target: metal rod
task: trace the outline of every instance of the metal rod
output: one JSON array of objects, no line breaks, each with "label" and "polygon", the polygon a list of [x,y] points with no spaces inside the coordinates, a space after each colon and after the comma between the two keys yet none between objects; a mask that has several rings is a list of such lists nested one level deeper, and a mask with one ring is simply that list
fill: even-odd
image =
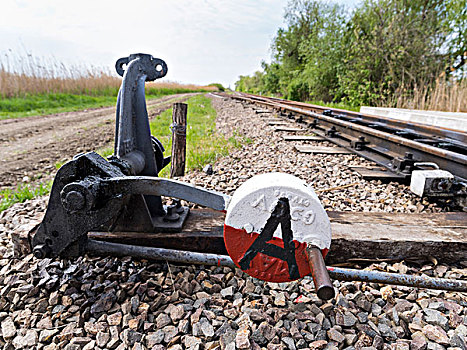
[{"label": "metal rod", "polygon": [[335,279],[347,281],[358,281],[379,283],[423,288],[467,292],[467,281],[450,279],[435,278],[424,276],[420,276],[374,271],[365,270],[347,269],[335,267],[327,267],[330,275]]},{"label": "metal rod", "polygon": [[[229,256],[213,254],[192,252],[150,247],[136,246],[88,239],[86,249],[88,253],[99,255],[128,256],[153,260],[165,260],[170,262],[191,264],[224,266],[228,267],[235,268],[235,264]],[[461,280],[434,278],[419,276],[363,270],[349,269],[328,266],[327,269],[330,277],[337,280],[370,282],[433,289],[463,292],[467,292],[467,281]]]},{"label": "metal rod", "polygon": [[153,260],[165,260],[170,262],[181,263],[205,265],[209,265],[226,266],[234,268],[237,267],[229,256],[213,254],[184,251],[169,249],[150,247],[138,246],[100,241],[92,239],[88,239],[86,246],[86,251],[92,254],[99,255],[128,256]]},{"label": "metal rod", "polygon": [[322,254],[319,248],[315,246],[311,245],[307,245],[306,252],[313,280],[317,295],[321,299],[327,300],[332,298],[335,296],[335,292],[327,270],[324,261]]},{"label": "metal rod", "polygon": [[125,176],[123,177],[115,177],[102,180],[102,184],[107,187],[108,192],[121,195],[128,194],[138,194],[160,196],[165,196],[169,195],[175,198],[181,199],[217,210],[226,210],[231,197],[222,193],[200,187],[197,187],[185,182],[157,177],[147,176]]}]

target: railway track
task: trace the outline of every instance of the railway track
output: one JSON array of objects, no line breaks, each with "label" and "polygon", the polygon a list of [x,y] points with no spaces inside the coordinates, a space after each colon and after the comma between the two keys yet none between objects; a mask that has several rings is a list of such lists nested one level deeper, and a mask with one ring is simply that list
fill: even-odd
[{"label": "railway track", "polygon": [[364,176],[408,183],[411,179],[413,171],[417,170],[440,169],[450,172],[453,176],[457,185],[452,188],[439,189],[438,193],[427,193],[427,195],[444,196],[455,195],[456,190],[464,193],[467,176],[467,133],[449,129],[402,121],[363,114],[356,112],[325,107],[275,98],[242,93],[231,95],[223,94],[222,96],[274,110],[281,116],[295,121],[308,128],[312,133],[345,149],[372,161],[385,168],[384,174],[378,169],[372,174],[366,172]]}]

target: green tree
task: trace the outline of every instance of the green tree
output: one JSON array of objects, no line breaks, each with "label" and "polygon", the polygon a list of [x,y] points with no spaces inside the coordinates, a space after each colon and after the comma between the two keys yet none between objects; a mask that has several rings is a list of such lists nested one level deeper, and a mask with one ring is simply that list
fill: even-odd
[{"label": "green tree", "polygon": [[240,76],[238,81],[235,84],[235,88],[237,91],[256,94],[260,94],[264,93],[263,82],[262,84],[264,73],[257,70],[252,76]]},{"label": "green tree", "polygon": [[345,54],[344,59],[340,62],[338,76],[339,81],[338,96],[347,100],[352,104],[377,104],[387,99],[397,90],[403,88],[410,89],[430,82],[434,82],[449,60],[449,52],[445,48],[449,41],[447,1],[439,0],[413,0],[409,1],[397,0],[367,0],[353,13],[344,37]]},{"label": "green tree", "polygon": [[275,63],[280,65],[282,72],[276,72],[276,76],[280,77],[279,88],[283,95],[293,99],[314,99],[331,100],[330,92],[334,89],[337,81],[335,72],[337,59],[340,55],[340,39],[343,35],[342,28],[345,24],[345,11],[343,7],[317,1],[298,0],[289,2],[285,12],[285,18],[287,29],[279,29],[272,45]]},{"label": "green tree", "polygon": [[[411,92],[414,88],[433,84],[443,71],[450,74],[452,70],[463,66],[467,57],[467,0],[366,0],[357,7],[351,10],[342,6],[315,0],[290,0],[285,10],[285,28],[280,28],[272,43],[272,64],[262,63],[263,73],[257,71],[252,77],[240,77],[239,86],[244,91],[279,94],[290,99],[346,102],[356,106],[363,104],[377,105],[392,100],[392,96],[399,91]],[[465,66],[456,72],[456,77],[464,77]]]}]

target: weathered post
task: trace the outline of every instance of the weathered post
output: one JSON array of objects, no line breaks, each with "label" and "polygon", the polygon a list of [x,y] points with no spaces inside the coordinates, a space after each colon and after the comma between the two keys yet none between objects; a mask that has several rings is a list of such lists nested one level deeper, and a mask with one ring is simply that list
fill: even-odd
[{"label": "weathered post", "polygon": [[170,178],[177,176],[183,176],[185,170],[186,148],[186,136],[187,114],[187,104],[181,103],[175,103],[173,106],[172,139],[172,154]]}]

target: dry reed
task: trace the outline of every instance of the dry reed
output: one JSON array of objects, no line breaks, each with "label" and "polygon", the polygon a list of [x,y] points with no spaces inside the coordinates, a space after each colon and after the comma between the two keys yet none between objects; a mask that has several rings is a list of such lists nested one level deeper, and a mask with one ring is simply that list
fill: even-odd
[{"label": "dry reed", "polygon": [[385,102],[385,106],[410,109],[443,111],[452,112],[467,112],[467,79],[459,80],[452,79],[447,81],[443,79],[439,79],[433,84],[426,84],[420,87],[416,87],[410,91],[403,87],[396,92],[389,101]]},{"label": "dry reed", "polygon": [[[54,58],[39,58],[29,54],[18,56],[10,52],[10,54],[3,54],[0,58],[0,98],[22,97],[28,95],[51,93],[62,93],[96,95],[103,94],[108,94],[109,91],[117,91],[121,83],[121,78],[107,70],[101,68],[81,66],[68,66]],[[174,82],[162,82],[160,83],[151,83],[147,86],[158,89],[178,89],[210,91],[216,91],[218,88],[211,86],[201,86],[190,84],[181,84]]]},{"label": "dry reed", "polygon": [[29,54],[19,56],[11,53],[2,55],[0,62],[0,95],[4,98],[19,97],[31,94],[56,93],[89,94],[97,94],[104,90],[119,88],[120,80],[101,68],[80,66],[68,66],[54,58],[39,58]]}]

